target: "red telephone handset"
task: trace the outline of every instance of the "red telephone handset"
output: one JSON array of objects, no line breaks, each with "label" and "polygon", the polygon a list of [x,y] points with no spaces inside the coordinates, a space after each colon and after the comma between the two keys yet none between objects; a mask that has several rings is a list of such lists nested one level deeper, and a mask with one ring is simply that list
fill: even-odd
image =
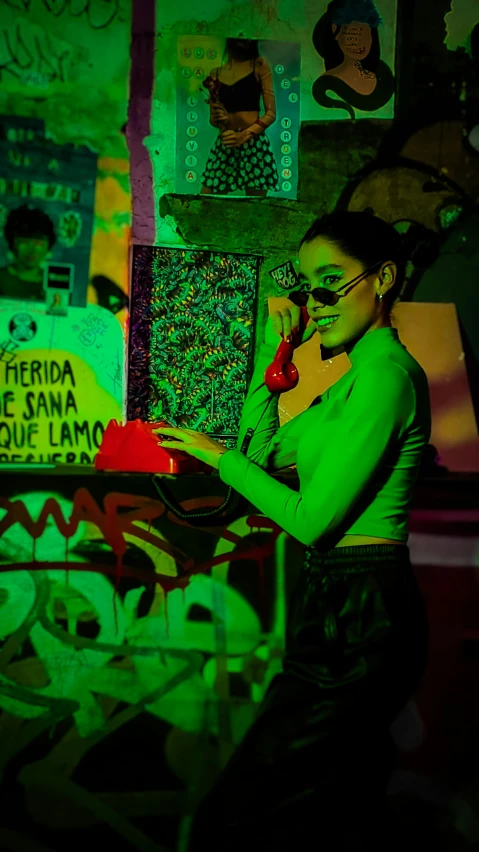
[{"label": "red telephone handset", "polygon": [[159,445],[161,437],[153,433],[153,429],[170,425],[163,421],[152,423],[139,420],[129,421],[123,425],[112,419],[108,424],[103,436],[101,445],[95,460],[95,469],[100,470],[108,470],[132,472],[161,473],[173,474],[207,472],[211,471],[210,467],[181,451],[168,449],[166,441],[164,446]]},{"label": "red telephone handset", "polygon": [[299,346],[305,329],[309,319],[309,316],[306,308],[302,306],[299,327],[292,335],[292,342],[290,343],[283,339],[278,347],[273,363],[265,370],[265,382],[266,386],[270,392],[283,392],[291,390],[297,386],[299,379],[299,375],[296,366],[292,363],[292,359],[295,348]]}]

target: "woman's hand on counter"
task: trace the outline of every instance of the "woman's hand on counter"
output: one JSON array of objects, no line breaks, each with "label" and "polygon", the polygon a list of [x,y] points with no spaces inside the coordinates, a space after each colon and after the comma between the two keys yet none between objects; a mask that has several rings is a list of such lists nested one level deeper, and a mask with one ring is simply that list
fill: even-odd
[{"label": "woman's hand on counter", "polygon": [[158,443],[166,449],[172,449],[179,450],[190,455],[215,469],[219,469],[219,460],[220,456],[227,452],[227,448],[218,442],[203,433],[195,432],[194,430],[171,427],[160,427],[152,432],[155,434],[163,436],[168,439]]}]

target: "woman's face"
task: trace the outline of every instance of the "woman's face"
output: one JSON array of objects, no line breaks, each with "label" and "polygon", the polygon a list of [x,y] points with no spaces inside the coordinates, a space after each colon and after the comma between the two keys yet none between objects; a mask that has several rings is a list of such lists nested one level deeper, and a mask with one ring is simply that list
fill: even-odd
[{"label": "woman's face", "polygon": [[229,51],[231,55],[239,60],[249,56],[251,52],[252,48],[252,41],[248,39],[232,39],[229,45]]},{"label": "woman's face", "polygon": [[[382,315],[376,295],[380,288],[382,293],[389,288],[382,283],[383,271],[381,268],[355,285],[350,291],[347,287],[340,293],[341,297],[335,305],[328,306],[316,301],[310,293],[307,305],[308,313],[316,324],[326,348],[333,349],[350,344],[366,333],[387,324]],[[345,254],[333,243],[322,237],[317,237],[312,242],[303,244],[299,253],[299,276],[304,290],[310,291],[317,287],[324,287],[333,291],[365,272],[365,264]],[[394,280],[395,270],[394,264],[387,264],[386,282],[392,273],[391,287]],[[336,317],[330,328],[318,321],[326,317]],[[377,261],[381,260],[379,251]]]},{"label": "woman's face", "polygon": [[49,252],[49,241],[47,237],[39,235],[40,236],[15,237],[13,244],[13,253],[16,258],[18,267],[29,270],[40,268]]},{"label": "woman's face", "polygon": [[351,59],[355,61],[361,61],[365,59],[370,52],[372,45],[372,35],[370,26],[366,24],[357,22],[341,26],[335,37],[346,59]]}]

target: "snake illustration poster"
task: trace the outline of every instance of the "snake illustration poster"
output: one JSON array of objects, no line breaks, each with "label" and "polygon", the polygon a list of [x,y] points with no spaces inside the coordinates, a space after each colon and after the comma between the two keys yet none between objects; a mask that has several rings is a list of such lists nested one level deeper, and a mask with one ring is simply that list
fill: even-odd
[{"label": "snake illustration poster", "polygon": [[237,435],[240,417],[251,373],[254,345],[253,332],[258,283],[259,257],[199,250],[134,245],[132,255],[132,294],[127,401],[127,417],[151,422],[163,419],[175,426],[194,429],[218,437],[232,438]]},{"label": "snake illustration poster", "polygon": [[355,118],[371,116],[389,118],[394,116],[395,77],[394,72],[395,58],[396,0],[333,0],[325,4],[322,13],[316,17],[312,35],[313,46],[321,61],[322,69],[312,85],[312,97],[317,106],[317,118]]}]

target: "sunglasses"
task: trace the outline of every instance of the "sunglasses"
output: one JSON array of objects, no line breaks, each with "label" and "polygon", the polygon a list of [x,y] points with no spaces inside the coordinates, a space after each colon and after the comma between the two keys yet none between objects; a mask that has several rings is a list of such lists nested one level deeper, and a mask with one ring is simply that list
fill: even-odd
[{"label": "sunglasses", "polygon": [[[336,290],[332,290],[322,287],[315,288],[310,291],[300,289],[291,291],[287,297],[296,305],[302,307],[306,306],[310,295],[312,296],[315,301],[320,303],[325,306],[332,306],[336,305],[340,298],[345,296],[358,284],[381,265],[384,261],[379,261],[367,269],[355,278],[347,282]],[[340,293],[347,288],[347,292]]]}]

